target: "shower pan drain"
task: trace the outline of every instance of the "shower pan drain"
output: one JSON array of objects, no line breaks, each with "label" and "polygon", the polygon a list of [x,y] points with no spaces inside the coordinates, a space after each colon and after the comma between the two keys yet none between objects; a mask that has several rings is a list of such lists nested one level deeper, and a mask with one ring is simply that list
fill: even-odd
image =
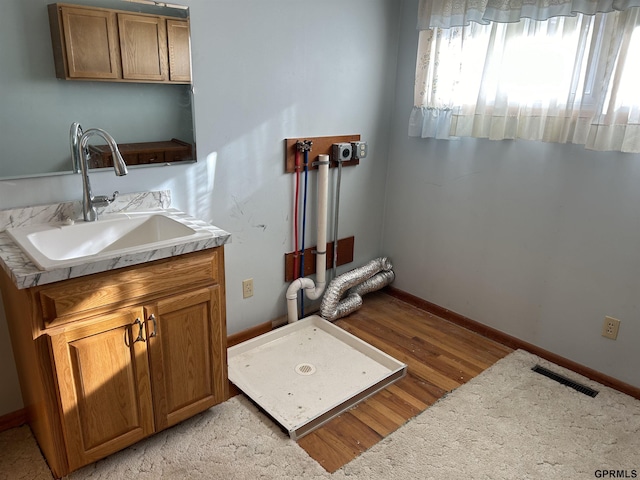
[{"label": "shower pan drain", "polygon": [[295,367],[295,371],[297,374],[306,376],[314,374],[317,370],[315,366],[309,363],[302,363],[300,364],[299,364]]}]

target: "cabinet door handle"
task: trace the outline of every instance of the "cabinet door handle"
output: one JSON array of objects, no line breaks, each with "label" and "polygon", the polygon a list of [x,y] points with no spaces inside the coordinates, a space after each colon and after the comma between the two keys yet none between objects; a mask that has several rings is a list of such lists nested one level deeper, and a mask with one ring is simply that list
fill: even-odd
[{"label": "cabinet door handle", "polygon": [[148,320],[151,320],[153,324],[153,332],[151,332],[148,336],[148,338],[151,338],[156,336],[157,334],[157,325],[156,318],[154,314],[151,314],[148,318]]},{"label": "cabinet door handle", "polygon": [[132,325],[127,325],[124,332],[124,342],[126,346],[130,348],[131,346],[131,339],[132,335],[131,330]]},{"label": "cabinet door handle", "polygon": [[142,341],[144,342],[146,341],[143,335],[143,325],[140,319],[141,318],[136,318],[134,324],[137,324],[139,328],[138,335],[134,342]]}]

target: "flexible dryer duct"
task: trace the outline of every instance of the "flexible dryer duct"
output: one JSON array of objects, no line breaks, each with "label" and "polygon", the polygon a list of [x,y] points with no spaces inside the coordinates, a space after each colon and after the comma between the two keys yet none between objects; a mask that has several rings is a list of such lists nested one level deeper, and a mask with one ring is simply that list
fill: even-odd
[{"label": "flexible dryer duct", "polygon": [[[379,289],[391,283],[395,277],[391,263],[386,257],[381,257],[371,261],[363,266],[352,270],[336,278],[330,283],[322,300],[320,308],[320,315],[326,319],[332,321],[345,316],[360,308],[362,304],[362,295]],[[342,299],[346,291],[347,297]]]}]

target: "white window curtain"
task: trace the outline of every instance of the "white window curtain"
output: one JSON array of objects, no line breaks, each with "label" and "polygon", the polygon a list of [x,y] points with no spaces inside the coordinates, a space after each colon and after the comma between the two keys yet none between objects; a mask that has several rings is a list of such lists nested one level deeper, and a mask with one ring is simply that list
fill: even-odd
[{"label": "white window curtain", "polygon": [[537,0],[511,0],[510,10],[507,0],[421,0],[419,14],[420,35],[416,68],[415,101],[410,120],[409,135],[418,137],[446,139],[463,136],[496,139],[523,139],[582,144],[591,149],[640,153],[640,19],[639,8],[630,8],[630,2],[575,0],[563,3]]}]

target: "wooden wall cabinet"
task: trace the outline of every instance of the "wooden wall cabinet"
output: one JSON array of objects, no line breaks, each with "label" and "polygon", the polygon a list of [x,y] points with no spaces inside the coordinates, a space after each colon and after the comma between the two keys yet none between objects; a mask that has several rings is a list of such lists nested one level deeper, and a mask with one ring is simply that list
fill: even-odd
[{"label": "wooden wall cabinet", "polygon": [[[118,145],[120,152],[128,166],[146,164],[168,163],[192,160],[194,159],[194,149],[192,145],[175,138],[169,141],[147,142],[135,143],[127,144],[123,143]],[[89,163],[90,168],[96,168],[113,167],[113,162],[112,153],[110,147],[106,144],[102,145],[89,145],[90,156]]]},{"label": "wooden wall cabinet", "polygon": [[173,19],[167,19],[166,24],[167,30],[168,52],[170,80],[174,82],[191,82],[190,45],[190,31],[188,21]]},{"label": "wooden wall cabinet", "polygon": [[122,75],[124,79],[131,80],[154,81],[168,81],[168,54],[166,28],[166,22],[164,18],[151,16],[117,13],[120,50],[122,65]]},{"label": "wooden wall cabinet", "polygon": [[54,54],[56,66],[56,73],[59,78],[84,79],[117,79],[121,76],[115,13],[107,10],[70,6],[62,6],[50,5],[49,10],[52,29],[52,39],[54,24],[57,30],[54,42]]},{"label": "wooden wall cabinet", "polygon": [[178,423],[228,398],[223,246],[212,249],[146,264],[22,290],[16,289],[3,271],[1,285],[25,405],[29,413],[31,427],[54,474],[59,477],[128,446],[154,433]]},{"label": "wooden wall cabinet", "polygon": [[184,19],[108,9],[62,4],[52,4],[48,6],[56,76],[63,79],[166,83],[191,83],[189,21]]}]

